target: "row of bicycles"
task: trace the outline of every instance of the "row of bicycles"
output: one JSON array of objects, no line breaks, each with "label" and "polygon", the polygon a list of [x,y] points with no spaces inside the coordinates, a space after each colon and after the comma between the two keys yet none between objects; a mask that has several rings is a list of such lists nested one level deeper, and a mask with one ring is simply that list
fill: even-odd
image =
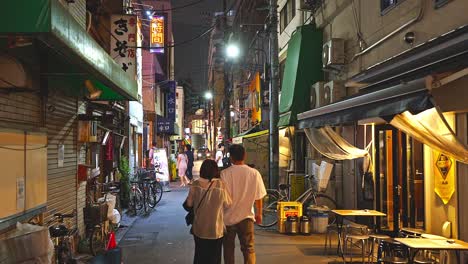
[{"label": "row of bicycles", "polygon": [[[120,195],[121,189],[120,182],[112,182],[100,183],[97,176],[88,180],[86,195],[86,206],[84,209],[84,219],[86,227],[86,240],[91,254],[95,256],[99,255],[108,250],[114,236],[120,225],[121,216]],[[129,210],[137,214],[139,210],[147,214],[160,202],[163,192],[163,187],[157,178],[158,172],[154,170],[148,170],[141,168],[135,168],[135,172],[130,182],[130,191]],[[56,213],[50,217],[46,223],[49,228],[49,233],[54,245],[54,263],[76,263],[73,258],[74,246],[73,239],[78,232],[77,228],[69,228],[70,223],[67,223],[78,216],[76,210],[68,214]],[[37,219],[33,218],[28,222],[32,224],[38,224]]]},{"label": "row of bicycles", "polygon": [[141,168],[135,168],[135,172],[133,177],[130,183],[130,200],[129,209],[133,210],[136,215],[141,210],[146,214],[150,212],[160,201],[162,197],[163,193],[163,187],[157,176],[160,172],[153,170],[149,170]]}]

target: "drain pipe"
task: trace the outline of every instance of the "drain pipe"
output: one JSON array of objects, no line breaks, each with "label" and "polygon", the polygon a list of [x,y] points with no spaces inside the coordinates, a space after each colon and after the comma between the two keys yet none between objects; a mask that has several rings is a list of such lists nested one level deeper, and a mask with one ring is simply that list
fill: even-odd
[{"label": "drain pipe", "polygon": [[371,50],[383,43],[385,41],[409,26],[418,21],[423,17],[424,9],[424,0],[420,0],[420,10],[418,15],[414,18],[404,24],[384,37],[379,40],[367,48],[356,54],[354,56],[352,60],[354,61],[356,58],[361,56],[367,53]]}]

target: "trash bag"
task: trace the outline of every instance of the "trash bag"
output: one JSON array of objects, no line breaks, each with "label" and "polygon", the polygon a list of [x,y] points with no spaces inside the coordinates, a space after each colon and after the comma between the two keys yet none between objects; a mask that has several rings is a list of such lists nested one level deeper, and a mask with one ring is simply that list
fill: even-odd
[{"label": "trash bag", "polygon": [[54,252],[54,246],[49,234],[47,227],[28,224],[17,223],[17,228],[0,236],[0,264],[6,263],[37,264],[47,264],[51,263]]}]

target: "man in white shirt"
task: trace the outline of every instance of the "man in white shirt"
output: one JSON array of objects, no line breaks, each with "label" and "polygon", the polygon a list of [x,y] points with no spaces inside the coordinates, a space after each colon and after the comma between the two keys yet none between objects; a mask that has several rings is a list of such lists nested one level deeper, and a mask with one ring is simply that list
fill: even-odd
[{"label": "man in white shirt", "polygon": [[221,142],[218,146],[218,149],[216,153],[215,160],[217,164],[218,168],[223,168],[223,162],[224,150],[224,146]]},{"label": "man in white shirt", "polygon": [[[239,238],[244,259],[244,263],[249,264],[256,264],[256,258],[254,248],[254,221],[261,224],[262,218],[262,206],[263,198],[266,194],[266,190],[260,173],[256,170],[248,166],[244,163],[245,157],[245,149],[240,145],[231,145],[229,150],[232,166],[222,171],[221,176],[232,199],[232,203],[230,207],[224,211],[224,220],[227,230],[223,240],[224,256],[224,264],[234,264],[235,260],[234,256],[235,242],[236,234]],[[255,213],[253,206],[255,204]]]}]

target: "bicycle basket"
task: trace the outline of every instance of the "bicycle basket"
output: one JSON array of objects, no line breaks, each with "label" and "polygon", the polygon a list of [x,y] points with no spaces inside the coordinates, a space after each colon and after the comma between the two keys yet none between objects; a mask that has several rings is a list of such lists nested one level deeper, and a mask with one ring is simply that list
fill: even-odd
[{"label": "bicycle basket", "polygon": [[84,216],[84,220],[86,225],[94,225],[99,224],[107,220],[108,209],[108,205],[106,204],[94,204],[96,205],[91,205],[84,208],[83,207]]}]

